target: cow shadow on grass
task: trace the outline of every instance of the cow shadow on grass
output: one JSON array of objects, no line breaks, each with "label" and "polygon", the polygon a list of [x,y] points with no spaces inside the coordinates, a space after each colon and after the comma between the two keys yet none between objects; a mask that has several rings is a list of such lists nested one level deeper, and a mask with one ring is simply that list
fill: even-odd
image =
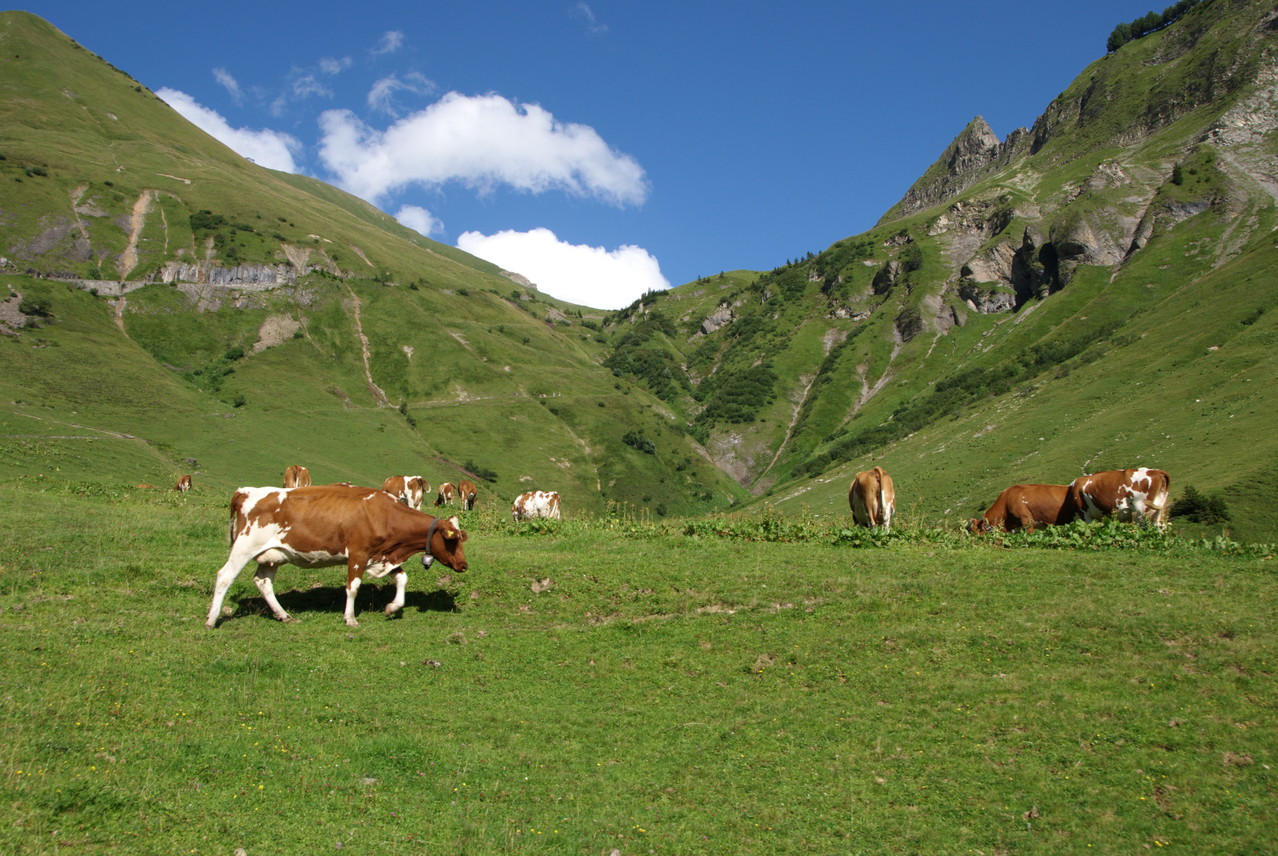
[{"label": "cow shadow on grass", "polygon": [[[340,586],[319,586],[303,590],[276,591],[277,598],[285,611],[295,618],[307,614],[334,614],[339,620],[344,612],[346,601],[345,588]],[[460,612],[454,595],[442,588],[432,592],[407,591],[403,609],[391,617],[398,618],[408,611],[424,612]],[[356,619],[383,617],[385,608],[395,597],[394,583],[380,585],[364,582],[358,593],[356,603]],[[261,595],[246,593],[235,600],[235,608],[231,618],[260,616],[274,620],[273,614]]]}]

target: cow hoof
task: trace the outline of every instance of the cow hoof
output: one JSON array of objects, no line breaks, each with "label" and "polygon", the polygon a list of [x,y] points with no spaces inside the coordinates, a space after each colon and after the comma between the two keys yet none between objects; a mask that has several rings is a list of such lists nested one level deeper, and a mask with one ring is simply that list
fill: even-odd
[{"label": "cow hoof", "polygon": [[353,619],[346,622],[348,626],[354,628],[359,627],[359,622]]},{"label": "cow hoof", "polygon": [[208,629],[212,630],[217,627],[217,621],[206,621],[204,626]]}]

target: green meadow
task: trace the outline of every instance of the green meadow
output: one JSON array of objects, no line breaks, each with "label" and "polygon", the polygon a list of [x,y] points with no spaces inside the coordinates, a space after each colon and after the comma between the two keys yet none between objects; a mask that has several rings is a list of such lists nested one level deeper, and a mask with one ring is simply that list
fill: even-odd
[{"label": "green meadow", "polygon": [[620,854],[1265,852],[1278,837],[1275,576],[1271,548],[1080,524],[1043,536],[973,539],[953,529],[907,529],[881,537],[845,528],[847,522],[765,514],[654,523],[615,516],[516,525],[494,504],[464,514],[471,571],[444,577],[413,562],[403,617],[383,617],[394,586],[367,584],[360,592],[358,629],[342,623],[342,569],[281,569],[276,588],[296,623],[273,621],[246,571],[232,588],[220,627],[203,628],[214,575],[227,554],[225,497],[27,477],[0,484],[0,650],[6,664],[0,694],[6,738],[0,751],[2,853],[539,853]]}]

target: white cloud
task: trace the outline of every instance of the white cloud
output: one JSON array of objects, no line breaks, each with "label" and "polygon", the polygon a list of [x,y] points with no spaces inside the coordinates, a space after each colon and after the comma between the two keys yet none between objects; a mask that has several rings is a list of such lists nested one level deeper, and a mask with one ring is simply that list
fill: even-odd
[{"label": "white cloud", "polygon": [[463,250],[528,278],[544,293],[580,305],[606,309],[617,309],[627,306],[647,292],[667,289],[671,286],[661,273],[657,259],[640,247],[626,244],[614,250],[562,242],[550,229],[538,228],[528,232],[503,231],[493,235],[470,232],[462,233],[456,245]]},{"label": "white cloud", "polygon": [[157,91],[157,95],[188,120],[244,157],[250,158],[260,165],[287,172],[298,172],[292,153],[301,150],[302,146],[297,139],[285,133],[269,130],[255,130],[244,128],[234,128],[218,113],[197,103],[192,97],[180,91],[166,88]]},{"label": "white cloud", "polygon": [[333,97],[333,91],[323,83],[312,73],[300,70],[294,70],[289,79],[291,95],[297,99],[302,100],[314,96],[329,98]]},{"label": "white cloud", "polygon": [[395,92],[403,91],[418,95],[430,95],[437,89],[435,83],[418,72],[409,72],[402,77],[392,74],[375,82],[367,95],[367,103],[370,109],[394,116],[398,115],[395,100]]},{"label": "white cloud", "polygon": [[231,96],[237,105],[242,99],[242,91],[236,79],[224,68],[219,67],[213,70],[214,78]]},{"label": "white cloud", "polygon": [[329,75],[334,75],[338,74],[353,64],[353,60],[348,56],[339,58],[321,58],[318,63],[322,72]]},{"label": "white cloud", "polygon": [[320,157],[340,186],[370,201],[411,185],[436,186],[454,180],[486,193],[503,184],[522,191],[537,193],[558,189],[579,196],[589,196],[617,205],[642,203],[649,192],[644,171],[633,158],[613,150],[590,126],[558,122],[553,115],[536,104],[516,104],[499,95],[465,96],[452,91],[428,107],[392,124],[383,132],[366,124],[348,110],[329,110],[321,115]]},{"label": "white cloud", "polygon": [[405,36],[403,32],[391,30],[384,33],[377,47],[373,49],[373,55],[382,55],[396,52],[403,44]]},{"label": "white cloud", "polygon": [[589,5],[584,2],[579,2],[574,8],[571,13],[573,16],[585,21],[588,33],[598,35],[608,32],[608,25],[599,23],[593,11]]},{"label": "white cloud", "polygon": [[395,219],[403,225],[416,231],[424,236],[429,237],[433,234],[441,233],[444,228],[444,223],[427,210],[419,206],[413,205],[403,205],[395,215]]}]

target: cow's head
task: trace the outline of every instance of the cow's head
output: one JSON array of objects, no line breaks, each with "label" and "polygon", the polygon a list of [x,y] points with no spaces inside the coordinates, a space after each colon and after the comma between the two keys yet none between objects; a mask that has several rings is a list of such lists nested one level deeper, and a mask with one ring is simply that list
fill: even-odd
[{"label": "cow's head", "polygon": [[993,531],[993,527],[988,519],[983,518],[974,518],[969,521],[968,529],[971,534],[985,534]]},{"label": "cow's head", "polygon": [[447,519],[439,518],[435,523],[431,534],[427,552],[423,557],[423,563],[427,568],[431,564],[425,561],[427,557],[435,558],[454,571],[463,572],[469,569],[462,544],[468,539],[468,534],[461,529],[458,517],[454,515]]}]

